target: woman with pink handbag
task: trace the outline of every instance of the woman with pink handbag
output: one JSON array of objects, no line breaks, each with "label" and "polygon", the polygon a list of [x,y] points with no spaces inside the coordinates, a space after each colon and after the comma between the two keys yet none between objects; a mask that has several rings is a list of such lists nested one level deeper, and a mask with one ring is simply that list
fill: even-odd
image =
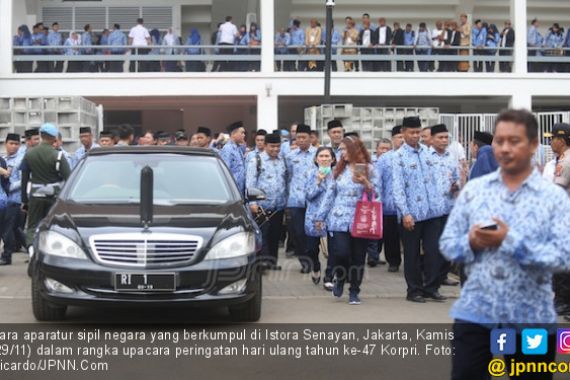
[{"label": "woman with pink handbag", "polygon": [[[382,229],[381,220],[381,213],[374,218],[374,208],[377,212],[380,208],[377,201],[375,206],[371,206],[374,202],[363,202],[367,209],[366,211],[356,212],[364,193],[380,193],[376,187],[376,172],[371,164],[370,155],[358,137],[350,136],[343,139],[339,147],[341,157],[339,162],[336,166],[333,175],[335,180],[327,188],[324,200],[317,216],[319,221],[324,222],[329,236],[329,251],[333,265],[333,271],[336,281],[333,288],[333,295],[338,298],[342,297],[345,282],[349,281],[349,304],[356,305],[361,303],[359,296],[361,283],[363,278],[367,247],[370,237],[381,238]],[[369,227],[366,234],[362,234],[364,225]],[[360,219],[362,214],[366,214],[367,222]],[[359,218],[356,223],[355,229],[355,215]],[[375,224],[369,223],[376,219]]]}]

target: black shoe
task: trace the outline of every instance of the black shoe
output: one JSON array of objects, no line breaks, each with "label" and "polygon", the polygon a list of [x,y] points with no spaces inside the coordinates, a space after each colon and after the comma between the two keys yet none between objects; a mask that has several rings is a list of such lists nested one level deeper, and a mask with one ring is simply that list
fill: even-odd
[{"label": "black shoe", "polygon": [[382,260],[378,260],[378,264],[381,265],[386,265],[387,263],[386,261]]},{"label": "black shoe", "polygon": [[390,265],[388,269],[388,272],[395,273],[399,271],[399,266],[396,266]]},{"label": "black shoe", "polygon": [[320,279],[320,272],[317,272],[317,276],[316,277],[314,272],[311,276],[311,279],[314,285],[318,285],[320,281],[321,277]]},{"label": "black shoe", "polygon": [[377,266],[378,265],[378,261],[372,260],[368,261],[368,266],[372,268]]},{"label": "black shoe", "polygon": [[424,297],[420,295],[407,295],[406,300],[411,302],[422,303],[426,303],[426,301]]},{"label": "black shoe", "polygon": [[447,277],[444,281],[443,279],[442,285],[447,286],[456,286],[460,283],[458,281],[452,280],[448,278]]},{"label": "black shoe", "polygon": [[437,291],[434,292],[430,292],[432,293],[426,292],[424,293],[424,297],[427,298],[437,301],[442,302],[448,299],[446,297],[442,295]]},{"label": "black shoe", "polygon": [[12,265],[11,260],[6,259],[2,258],[1,260],[0,258],[0,266]]}]

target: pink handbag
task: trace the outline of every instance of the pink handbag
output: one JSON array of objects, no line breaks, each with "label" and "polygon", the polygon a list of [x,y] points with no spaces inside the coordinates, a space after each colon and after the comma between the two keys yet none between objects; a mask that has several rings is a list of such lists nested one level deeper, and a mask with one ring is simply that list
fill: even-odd
[{"label": "pink handbag", "polygon": [[362,199],[357,202],[357,204],[351,231],[351,237],[375,240],[381,240],[383,236],[382,202],[376,201],[376,197],[374,191],[372,194],[372,198],[369,202],[367,192],[363,192]]}]

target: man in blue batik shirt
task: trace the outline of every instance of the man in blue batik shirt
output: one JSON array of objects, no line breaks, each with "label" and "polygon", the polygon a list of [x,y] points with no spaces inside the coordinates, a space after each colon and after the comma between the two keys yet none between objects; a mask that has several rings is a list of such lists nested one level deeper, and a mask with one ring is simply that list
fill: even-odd
[{"label": "man in blue batik shirt", "polygon": [[296,141],[298,148],[291,151],[286,155],[286,160],[288,175],[288,186],[289,192],[287,204],[291,218],[292,228],[294,229],[295,247],[295,253],[302,266],[301,273],[310,273],[310,263],[307,256],[306,241],[306,236],[304,228],[304,224],[306,208],[306,200],[305,195],[306,184],[312,169],[314,168],[314,157],[317,149],[310,144],[310,126],[303,124],[298,124],[296,130]]},{"label": "man in blue batik shirt", "polygon": [[[303,54],[305,50],[305,34],[304,30],[300,27],[302,23],[298,20],[294,20],[292,26],[290,30],[291,42],[290,54],[299,55]],[[306,67],[306,61],[298,61],[297,67],[297,71],[305,71]],[[292,61],[293,65],[292,69],[295,71],[295,63],[296,62]]]},{"label": "man in blue batik shirt", "polygon": [[265,151],[260,154],[261,163],[257,165],[255,157],[247,166],[247,174],[246,178],[247,188],[256,188],[264,191],[266,195],[266,199],[262,201],[250,203],[251,212],[254,216],[258,213],[260,206],[269,217],[267,221],[261,225],[262,237],[262,258],[265,269],[278,270],[282,268],[277,265],[279,241],[285,208],[287,203],[287,173],[285,160],[280,155],[281,136],[277,133],[273,133],[265,136],[265,140],[266,144]]},{"label": "man in blue batik shirt", "polygon": [[[531,162],[538,145],[538,124],[536,118],[527,110],[507,110],[496,118],[493,150],[500,167],[497,171],[469,182],[459,196],[452,211],[440,242],[441,251],[449,260],[464,263],[468,277],[459,298],[451,309],[450,314],[455,321],[453,333],[452,379],[488,379],[488,365],[492,358],[490,337],[492,328],[514,328],[518,336],[510,338],[521,341],[520,328],[530,325],[534,328],[542,325],[555,334],[556,313],[553,300],[552,273],[570,270],[570,200],[563,189],[543,179]],[[547,355],[524,356],[519,349],[515,355],[505,355],[505,362],[516,361],[553,362],[556,354],[556,336],[543,337],[548,340]],[[552,380],[552,373],[526,373],[524,379]]]},{"label": "man in blue batik shirt", "polygon": [[[63,46],[63,39],[61,34],[59,31],[59,25],[56,21],[52,25],[52,30],[48,34],[47,38],[47,42],[49,46],[59,47]],[[63,61],[56,61],[53,66],[52,69],[53,72],[61,73],[63,70]],[[64,51],[60,48],[50,49],[50,54],[55,55],[62,55]]]},{"label": "man in blue batik shirt", "polygon": [[[120,24],[114,24],[113,31],[109,34],[108,41],[109,46],[126,46],[128,42],[125,33],[120,30]],[[123,72],[124,61],[110,61],[110,72]],[[124,55],[127,50],[123,47],[117,47],[109,49],[112,55]]]},{"label": "man in blue batik shirt", "polygon": [[[445,124],[440,124],[431,127],[431,145],[429,152],[434,164],[434,169],[437,192],[437,196],[443,198],[443,202],[434,202],[434,205],[439,205],[440,209],[434,210],[433,215],[440,219],[440,232],[437,236],[441,236],[449,215],[452,209],[460,188],[460,170],[459,163],[451,154],[448,150],[449,142],[449,133]],[[460,283],[447,277],[451,266],[450,262],[441,257],[440,277],[442,285],[455,286]]]},{"label": "man in blue batik shirt", "polygon": [[99,145],[93,141],[93,137],[92,132],[90,127],[80,127],[80,133],[79,137],[80,137],[81,146],[74,154],[72,158],[72,162],[71,169],[75,168],[77,165],[89,150],[99,147]]},{"label": "man in blue batik shirt", "polygon": [[[406,117],[403,121],[402,131],[405,143],[395,154],[393,160],[393,175],[394,197],[398,218],[401,223],[400,232],[402,238],[404,251],[404,272],[407,285],[407,300],[412,302],[425,303],[427,298],[439,301],[443,301],[447,298],[443,296],[438,291],[441,284],[439,276],[441,259],[438,250],[438,240],[440,229],[440,220],[433,214],[433,210],[438,209],[444,200],[436,195],[433,162],[426,148],[419,143],[421,128],[421,120],[417,117]],[[420,249],[421,243],[424,249],[423,272],[421,264]]]},{"label": "man in blue batik shirt", "polygon": [[344,128],[341,121],[337,119],[335,119],[328,122],[327,127],[327,133],[330,139],[330,144],[326,145],[332,148],[336,156],[337,162],[341,160],[341,152],[339,148],[341,142],[344,137]]},{"label": "man in blue batik shirt", "polygon": [[21,172],[19,168],[24,155],[18,153],[20,145],[20,135],[12,133],[8,133],[5,143],[6,151],[6,155],[2,157],[6,161],[7,168],[10,172],[9,179],[9,185],[7,193],[5,215],[2,221],[3,227],[3,232],[0,236],[4,242],[4,251],[0,260],[0,265],[11,265],[12,254],[16,251],[17,245],[17,240],[19,236],[18,231],[22,223],[21,206]]},{"label": "man in blue batik shirt", "polygon": [[[280,28],[282,29],[276,33],[274,42],[275,44],[275,55],[285,55],[289,54],[289,45],[291,45],[291,36],[284,28]],[[276,62],[277,66],[277,70],[280,71],[283,69],[283,71],[292,71],[292,61],[287,60],[283,61],[283,67],[282,65],[282,61],[278,60]]]},{"label": "man in blue batik shirt", "polygon": [[398,226],[397,211],[394,200],[393,177],[393,161],[395,153],[402,145],[401,126],[397,126],[392,129],[392,143],[393,149],[380,157],[374,165],[376,169],[380,183],[378,187],[381,191],[381,198],[383,201],[383,227],[384,231],[383,238],[384,253],[388,264],[388,272],[398,272],[401,264],[401,250],[400,235]]},{"label": "man in blue batik shirt", "polygon": [[245,129],[243,126],[243,122],[239,121],[227,126],[227,130],[230,135],[230,141],[226,144],[220,152],[221,157],[227,165],[235,180],[242,197],[245,193],[245,161],[244,152],[242,147],[245,141]]}]

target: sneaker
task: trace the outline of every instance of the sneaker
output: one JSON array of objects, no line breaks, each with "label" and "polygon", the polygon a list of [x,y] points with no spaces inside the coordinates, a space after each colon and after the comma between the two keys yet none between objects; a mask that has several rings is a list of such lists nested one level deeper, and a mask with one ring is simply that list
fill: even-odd
[{"label": "sneaker", "polygon": [[360,305],[361,303],[361,301],[358,295],[359,294],[353,293],[352,292],[349,296],[349,305]]},{"label": "sneaker", "polygon": [[332,291],[333,295],[337,298],[343,297],[342,296],[343,292],[344,284],[342,281],[338,281],[338,279],[334,284]]},{"label": "sneaker", "polygon": [[334,286],[334,284],[330,281],[325,281],[323,285],[324,289],[328,291],[332,291]]}]

